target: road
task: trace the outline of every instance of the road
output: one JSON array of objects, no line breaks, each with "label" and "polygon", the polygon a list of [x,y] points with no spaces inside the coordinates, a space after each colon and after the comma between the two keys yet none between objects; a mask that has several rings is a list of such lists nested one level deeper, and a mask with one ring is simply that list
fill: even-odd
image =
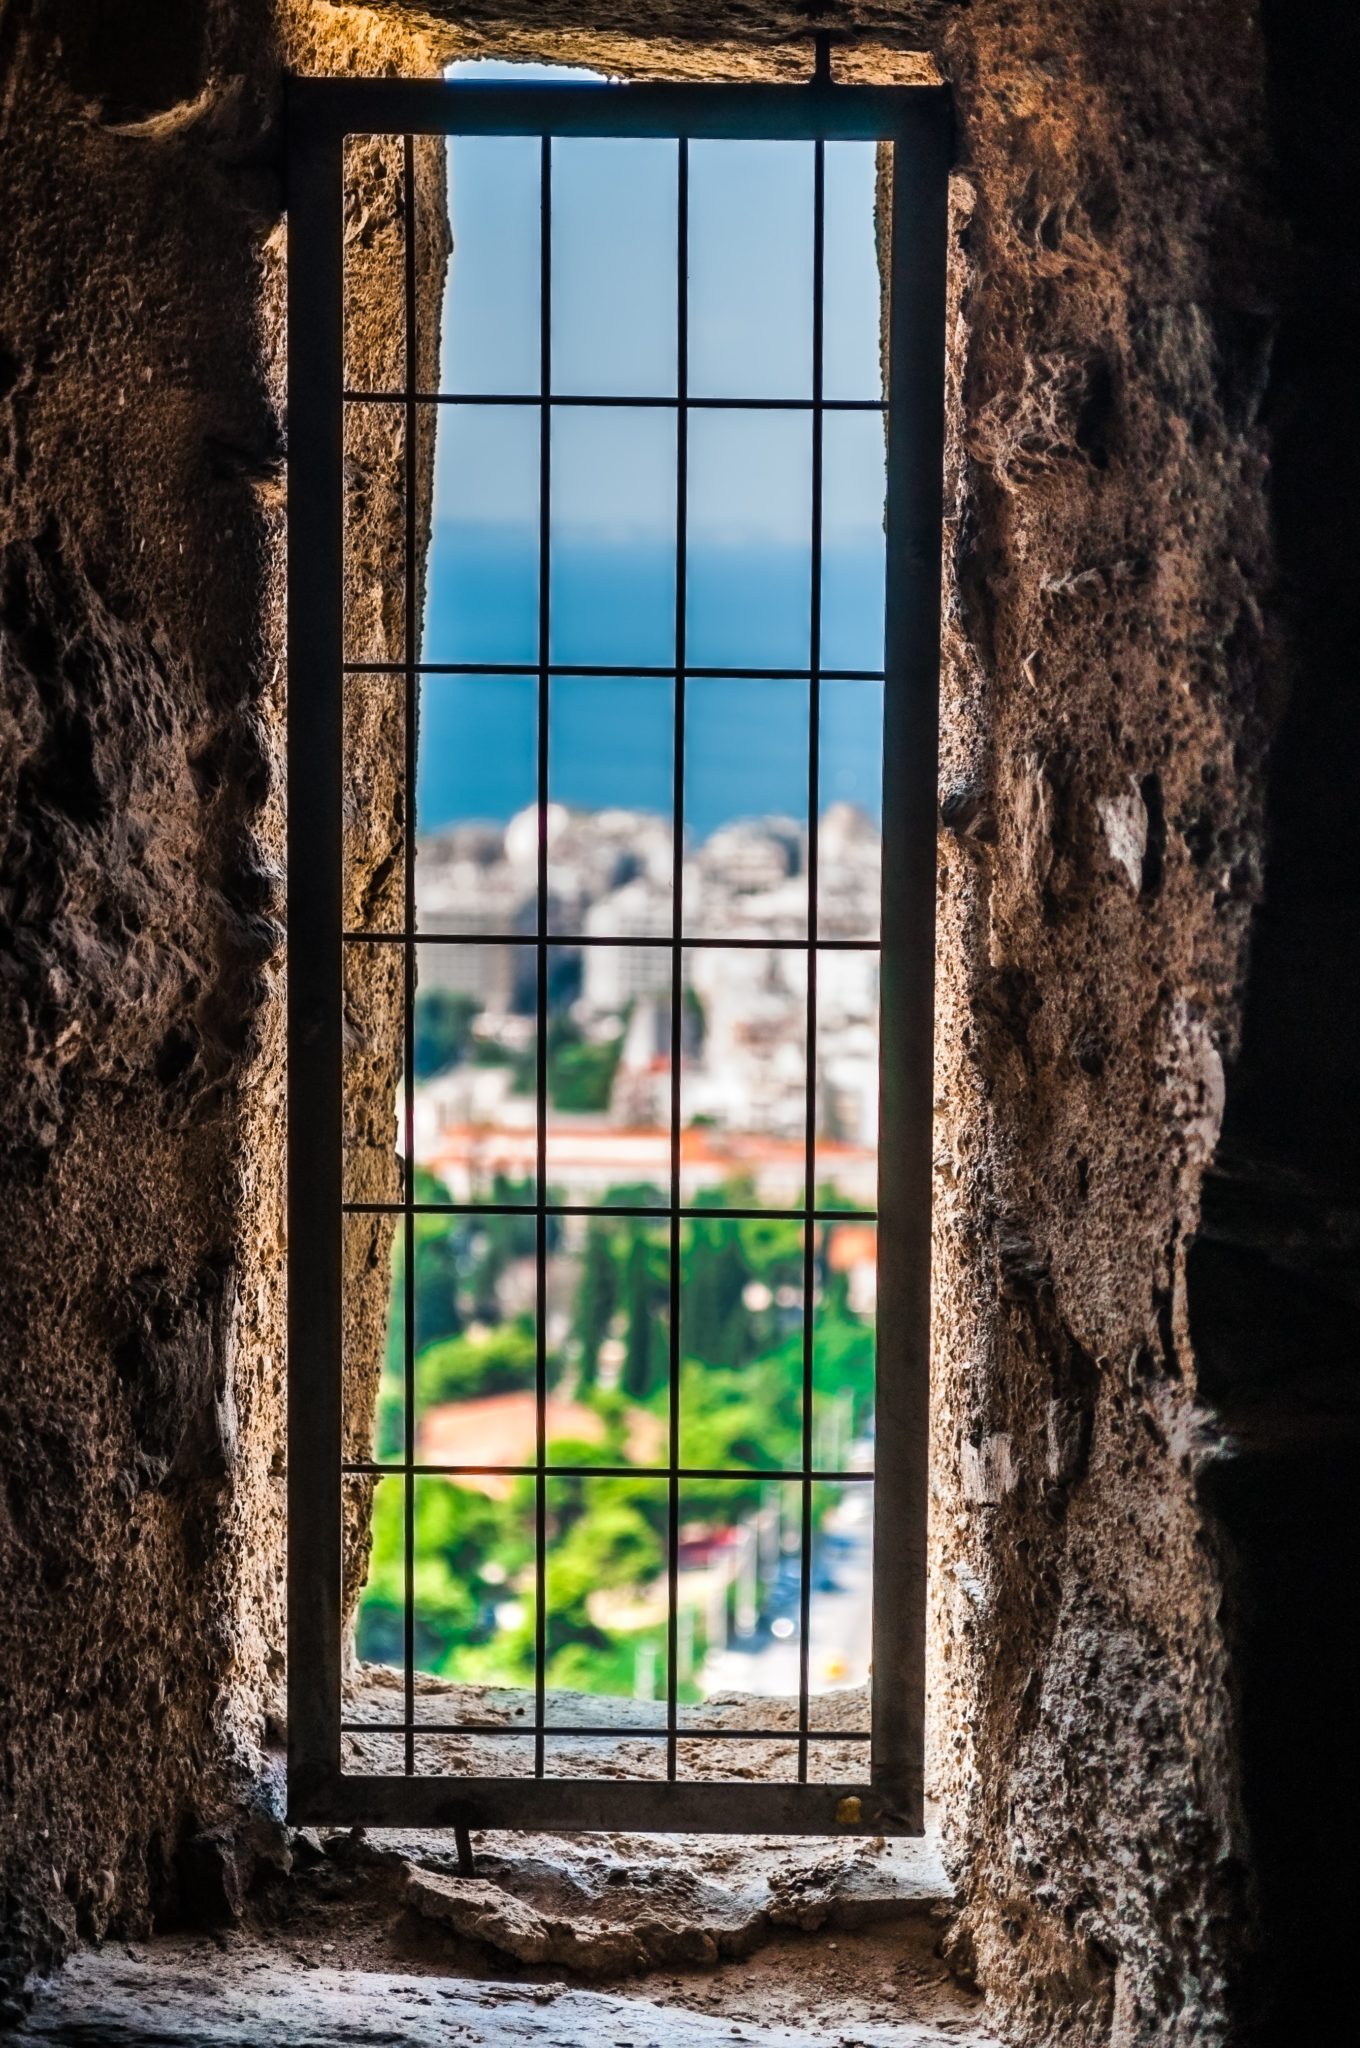
[{"label": "road", "polygon": [[[828,1528],[814,1548],[814,1580],[810,1609],[810,1689],[814,1694],[865,1683],[869,1672],[871,1641],[872,1570],[869,1490],[855,1487],[828,1521]],[[764,1632],[746,1645],[736,1642],[706,1662],[704,1677],[708,1691],[733,1690],[775,1697],[797,1698],[799,1687],[799,1648],[796,1628],[782,1641]],[[834,1581],[834,1590],[816,1583],[820,1575]]]}]

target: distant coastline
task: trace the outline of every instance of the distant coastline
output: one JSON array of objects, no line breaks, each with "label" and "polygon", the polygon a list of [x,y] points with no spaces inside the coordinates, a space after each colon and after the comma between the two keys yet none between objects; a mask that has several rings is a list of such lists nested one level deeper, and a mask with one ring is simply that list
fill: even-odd
[{"label": "distant coastline", "polygon": [[[687,706],[686,827],[695,844],[735,818],[774,813],[807,816],[807,684],[776,678],[690,681]],[[417,806],[421,834],[473,821],[503,824],[537,797],[536,677],[422,677]],[[549,772],[551,799],[581,810],[625,805],[669,819],[672,799],[673,702],[669,678],[588,676],[554,679]],[[436,527],[421,660],[528,664],[536,660],[536,536],[502,529],[479,533],[444,522]],[[668,549],[555,550],[553,661],[575,665],[663,667],[674,657],[674,562]],[[734,548],[691,560],[687,657],[692,666],[807,668],[807,564],[793,551]],[[881,812],[881,685],[839,681],[823,683],[820,810],[843,800],[877,819]],[[882,667],[882,537],[871,533],[860,546],[827,552],[823,580],[823,667],[868,670]]]}]

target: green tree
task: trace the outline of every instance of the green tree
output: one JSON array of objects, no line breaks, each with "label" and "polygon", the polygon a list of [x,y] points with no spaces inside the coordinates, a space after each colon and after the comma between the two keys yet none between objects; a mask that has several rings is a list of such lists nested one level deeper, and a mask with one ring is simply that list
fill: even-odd
[{"label": "green tree", "polygon": [[604,1042],[586,1042],[560,1045],[550,1053],[548,1065],[548,1088],[553,1107],[566,1113],[598,1113],[608,1109],[622,1044],[621,1039]]},{"label": "green tree", "polygon": [[471,1041],[471,1026],[483,1006],[479,999],[467,993],[444,988],[432,987],[417,990],[413,1023],[413,1056],[416,1081],[424,1080],[459,1064],[466,1058]]},{"label": "green tree", "polygon": [[715,1365],[738,1365],[751,1353],[751,1316],[743,1303],[743,1293],[752,1275],[734,1224],[727,1222],[700,1220],[692,1225],[685,1248],[682,1308],[682,1342],[687,1354]]},{"label": "green tree", "polygon": [[461,1334],[466,1319],[462,1311],[461,1296],[465,1282],[465,1263],[459,1240],[459,1229],[454,1219],[421,1214],[414,1217],[415,1281],[415,1319],[416,1341],[421,1348],[435,1341]]},{"label": "green tree", "polygon": [[642,1403],[665,1381],[668,1371],[668,1345],[664,1326],[659,1312],[658,1283],[654,1265],[654,1250],[643,1231],[634,1231],[626,1257],[623,1289],[626,1319],[625,1354],[620,1383],[624,1393]]},{"label": "green tree", "polygon": [[[741,1478],[685,1482],[684,1516],[723,1527],[758,1506],[801,1457],[803,1236],[798,1218],[732,1218],[742,1193],[733,1185],[712,1192],[711,1211],[682,1232],[681,1455],[685,1463],[743,1473]],[[417,1487],[417,1642],[421,1667],[470,1681],[523,1685],[532,1680],[534,1640],[533,1564],[534,1484],[525,1480],[505,1502],[439,1480]],[[631,1689],[639,1661],[662,1643],[657,1630],[602,1625],[589,1597],[596,1588],[647,1588],[663,1567],[664,1491],[645,1479],[552,1480],[549,1497],[549,1655],[552,1684],[598,1692]],[[553,1440],[551,1460],[580,1466],[625,1464],[639,1404],[656,1408],[667,1379],[668,1233],[638,1218],[602,1214],[590,1222],[571,1324],[582,1353],[582,1397],[598,1420],[592,1440]],[[442,1318],[459,1326],[420,1346],[417,1390],[424,1399],[453,1401],[533,1387],[537,1362],[533,1318],[503,1319],[500,1297],[506,1266],[532,1255],[536,1218],[530,1209],[505,1215],[422,1215],[414,1221],[420,1337]],[[872,1412],[875,1347],[873,1322],[851,1310],[848,1275],[832,1268],[833,1226],[819,1230],[815,1254],[814,1386],[818,1420],[833,1411],[861,1430]],[[373,1569],[358,1618],[361,1654],[400,1660],[402,1647],[401,1486],[382,1482],[375,1507]],[[401,1232],[394,1253],[393,1368],[384,1379],[385,1454],[401,1450]],[[590,1382],[590,1366],[610,1325],[626,1330],[623,1384],[609,1392]],[[655,1190],[616,1187],[605,1202],[636,1207],[659,1199]],[[448,1201],[438,1181],[417,1170],[418,1200]],[[524,1184],[497,1183],[493,1200],[513,1204],[531,1192]],[[837,1491],[818,1484],[812,1497],[817,1525]],[[468,1334],[477,1320],[493,1327]]]},{"label": "green tree", "polygon": [[[446,1480],[419,1478],[414,1494],[416,1658],[419,1669],[455,1672],[461,1652],[493,1636],[495,1606],[507,1576],[520,1573],[533,1556],[527,1532],[502,1501]],[[404,1637],[404,1496],[400,1482],[380,1481],[374,1499],[370,1570],[357,1621],[356,1648],[363,1661],[401,1663]]]},{"label": "green tree", "polygon": [[466,1334],[424,1347],[415,1360],[416,1393],[422,1407],[430,1407],[534,1388],[536,1377],[536,1339],[532,1317],[524,1316],[502,1324],[483,1335]]},{"label": "green tree", "polygon": [[613,1662],[614,1643],[590,1617],[588,1605],[592,1592],[652,1584],[663,1568],[663,1548],[659,1530],[643,1503],[649,1497],[630,1479],[557,1482],[551,1492],[547,1568],[547,1650],[553,1683],[600,1689],[592,1681],[592,1668]]},{"label": "green tree", "polygon": [[875,1386],[876,1339],[873,1325],[851,1313],[846,1303],[847,1283],[844,1275],[836,1275],[825,1292],[817,1310],[815,1322],[816,1380],[818,1395],[831,1397],[848,1392],[852,1398],[853,1428],[863,1430],[872,1412]]},{"label": "green tree", "polygon": [[467,1242],[467,1284],[475,1316],[482,1321],[496,1321],[500,1314],[498,1291],[507,1267],[517,1260],[534,1257],[536,1243],[534,1215],[530,1212],[524,1215],[485,1213],[478,1216],[470,1227]]},{"label": "green tree", "polygon": [[619,1300],[619,1277],[607,1227],[592,1221],[587,1232],[573,1315],[573,1334],[579,1346],[578,1391],[584,1392],[594,1387],[597,1381],[600,1348],[607,1334]]}]

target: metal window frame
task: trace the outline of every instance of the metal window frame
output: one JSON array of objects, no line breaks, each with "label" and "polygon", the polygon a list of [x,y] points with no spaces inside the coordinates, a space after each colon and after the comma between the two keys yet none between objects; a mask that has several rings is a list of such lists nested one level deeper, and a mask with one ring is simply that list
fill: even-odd
[{"label": "metal window frame", "polygon": [[[809,86],[481,85],[380,79],[297,80],[289,86],[288,163],[288,1812],[295,1823],[593,1830],[919,1835],[923,1823],[936,761],[937,755],[946,197],[951,118],[945,89]],[[800,1783],[719,1782],[675,1777],[676,1543],[669,1556],[669,1699],[667,1780],[419,1777],[411,1774],[410,1615],[407,1616],[407,1776],[345,1775],[341,1766],[342,149],[348,134],[488,135],[891,141],[894,145],[888,390],[879,1238],[870,1770],[860,1782],[806,1783],[812,1316],[805,1316],[804,1441],[799,1471],[770,1477],[802,1481],[802,1609],[799,1729],[722,1732],[722,1738],[797,1741]],[[384,665],[406,679],[409,747],[418,665],[413,618],[415,492],[407,489],[406,662]],[[809,872],[815,876],[818,681],[817,569],[812,572]],[[676,719],[684,717],[684,434],[679,434]],[[413,237],[406,236],[408,464],[414,459]],[[673,1352],[683,1213],[674,1147],[670,1206]],[[544,1453],[543,1338],[539,1336],[538,1572],[542,1593]],[[544,1755],[543,1598],[538,1603],[536,1755]],[[680,952],[680,803],[675,838],[673,976],[678,983]],[[544,1004],[546,894],[540,848],[539,1010]],[[408,1555],[415,1464],[409,1401],[405,1457]],[[809,1031],[815,1022],[815,896],[809,902]],[[547,1209],[543,1157],[537,1184],[540,1299]],[[810,1181],[805,1216],[805,1299],[809,1302],[814,1216]],[[672,1536],[679,1452],[673,1411],[668,1466]],[[684,334],[685,181],[681,176],[680,332]],[[407,852],[407,939],[414,939],[412,847]],[[538,654],[541,715],[550,665],[546,630]],[[546,1060],[539,1058],[539,1151],[543,1154]],[[414,946],[406,954],[406,1034],[410,1029]],[[672,1134],[679,1121],[679,1060],[672,1060]],[[683,338],[676,399],[683,422],[687,402]],[[815,1061],[810,1056],[807,1147],[812,1148]],[[409,1217],[413,1204],[408,1149],[404,1201],[392,1209]],[[813,420],[832,407],[814,378]],[[820,363],[820,289],[815,292],[814,357]],[[544,378],[541,417],[546,438],[551,384]],[[814,427],[814,522],[821,427]]]}]

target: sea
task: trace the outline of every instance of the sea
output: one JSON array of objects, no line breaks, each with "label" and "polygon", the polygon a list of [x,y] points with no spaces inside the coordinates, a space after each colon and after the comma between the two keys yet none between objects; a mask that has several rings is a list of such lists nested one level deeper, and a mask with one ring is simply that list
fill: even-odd
[{"label": "sea", "polygon": [[[685,713],[685,821],[687,836],[700,841],[732,819],[778,814],[807,818],[810,690],[806,680],[779,672],[809,667],[810,568],[806,549],[737,546],[690,550],[686,579],[686,659],[688,666],[774,670],[761,678],[687,678]],[[504,822],[537,799],[537,677],[476,674],[421,677],[416,814],[421,833],[469,821]],[[673,789],[674,685],[671,677],[585,675],[552,678],[549,719],[549,793],[551,800],[586,810],[620,806],[670,815]],[[675,659],[675,554],[669,547],[574,542],[553,547],[550,587],[550,660],[573,666],[671,668]],[[537,531],[481,528],[450,521],[437,523],[431,547],[421,661],[534,665],[538,660]],[[822,681],[819,810],[843,801],[881,816],[882,684],[846,678]],[[823,669],[879,671],[883,664],[883,552],[881,535],[868,534],[863,543],[824,552],[821,595]]]}]

